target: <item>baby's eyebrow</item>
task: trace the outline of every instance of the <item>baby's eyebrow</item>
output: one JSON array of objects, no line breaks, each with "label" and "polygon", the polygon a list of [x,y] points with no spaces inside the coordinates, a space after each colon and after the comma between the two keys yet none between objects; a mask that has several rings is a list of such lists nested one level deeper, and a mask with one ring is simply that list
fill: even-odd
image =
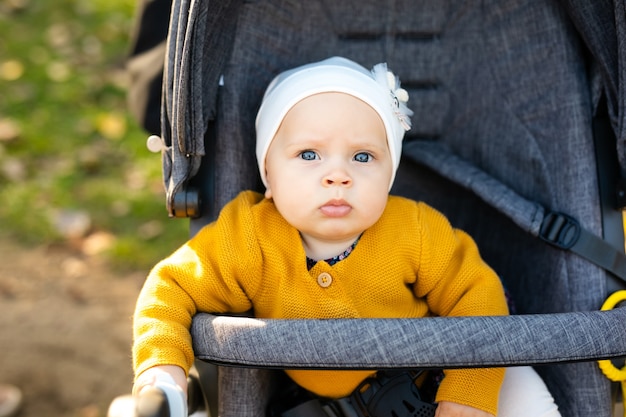
[{"label": "baby's eyebrow", "polygon": [[362,140],[364,141],[357,141],[350,145],[356,149],[360,148],[365,149],[372,149],[382,151],[388,149],[388,145],[386,141],[383,144],[367,140]]},{"label": "baby's eyebrow", "polygon": [[305,137],[297,137],[295,138],[290,138],[285,145],[285,149],[315,149],[327,146],[332,143],[332,139],[328,138],[317,138],[313,137],[309,138]]}]

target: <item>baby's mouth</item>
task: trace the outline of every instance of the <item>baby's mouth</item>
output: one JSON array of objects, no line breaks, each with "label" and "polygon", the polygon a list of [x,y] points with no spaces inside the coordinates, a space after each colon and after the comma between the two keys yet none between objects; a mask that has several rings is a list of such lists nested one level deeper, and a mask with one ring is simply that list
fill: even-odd
[{"label": "baby's mouth", "polygon": [[320,209],[323,214],[329,217],[342,217],[350,213],[352,207],[344,200],[339,200],[333,199],[324,204]]}]

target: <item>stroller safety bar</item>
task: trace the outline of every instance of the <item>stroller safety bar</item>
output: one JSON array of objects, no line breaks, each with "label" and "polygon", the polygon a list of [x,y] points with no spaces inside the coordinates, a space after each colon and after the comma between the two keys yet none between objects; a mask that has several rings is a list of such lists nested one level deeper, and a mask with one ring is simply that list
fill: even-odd
[{"label": "stroller safety bar", "polygon": [[193,345],[197,359],[218,364],[259,368],[306,369],[362,369],[478,367],[534,365],[626,357],[626,308],[618,308],[610,311],[603,311],[490,317],[446,317],[411,319],[362,319],[288,320],[248,318],[199,314],[194,317],[192,327]]}]

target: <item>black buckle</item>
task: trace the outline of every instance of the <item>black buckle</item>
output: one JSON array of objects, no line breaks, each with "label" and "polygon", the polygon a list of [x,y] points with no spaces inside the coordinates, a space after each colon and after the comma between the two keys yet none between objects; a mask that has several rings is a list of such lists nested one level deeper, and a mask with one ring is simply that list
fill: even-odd
[{"label": "black buckle", "polygon": [[388,416],[407,417],[434,417],[436,408],[434,404],[424,401],[415,382],[420,373],[405,372],[388,374],[381,370],[377,376],[365,379],[351,395],[350,400],[359,417],[384,417]]},{"label": "black buckle", "polygon": [[566,214],[558,212],[548,212],[544,217],[543,221],[540,228],[539,235],[540,239],[552,245],[562,249],[570,249],[579,239],[581,232],[580,224],[576,219]]}]

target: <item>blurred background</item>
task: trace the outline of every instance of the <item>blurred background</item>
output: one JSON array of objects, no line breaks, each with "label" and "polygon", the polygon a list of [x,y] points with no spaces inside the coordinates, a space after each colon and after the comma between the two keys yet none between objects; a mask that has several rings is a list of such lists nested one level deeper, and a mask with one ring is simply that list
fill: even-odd
[{"label": "blurred background", "polygon": [[169,219],[165,211],[159,154],[151,154],[145,147],[147,135],[127,112],[125,59],[129,50],[136,6],[135,0],[0,0],[0,382],[18,385],[25,395],[21,416],[105,416],[112,397],[129,391],[132,383],[130,355],[132,309],[141,284],[150,267],[184,241],[188,233],[187,221]]},{"label": "blurred background", "polygon": [[0,202],[0,217],[3,221],[2,234],[26,243],[56,243],[71,240],[85,251],[105,253],[110,262],[122,267],[142,268],[152,264],[163,252],[162,240],[177,236],[186,227],[183,222],[170,222],[165,214],[159,156],[146,151],[146,135],[128,115],[126,104],[127,79],[124,66],[131,37],[135,0],[95,0],[87,2],[68,0],[49,2],[30,0],[3,0],[0,4]]}]

